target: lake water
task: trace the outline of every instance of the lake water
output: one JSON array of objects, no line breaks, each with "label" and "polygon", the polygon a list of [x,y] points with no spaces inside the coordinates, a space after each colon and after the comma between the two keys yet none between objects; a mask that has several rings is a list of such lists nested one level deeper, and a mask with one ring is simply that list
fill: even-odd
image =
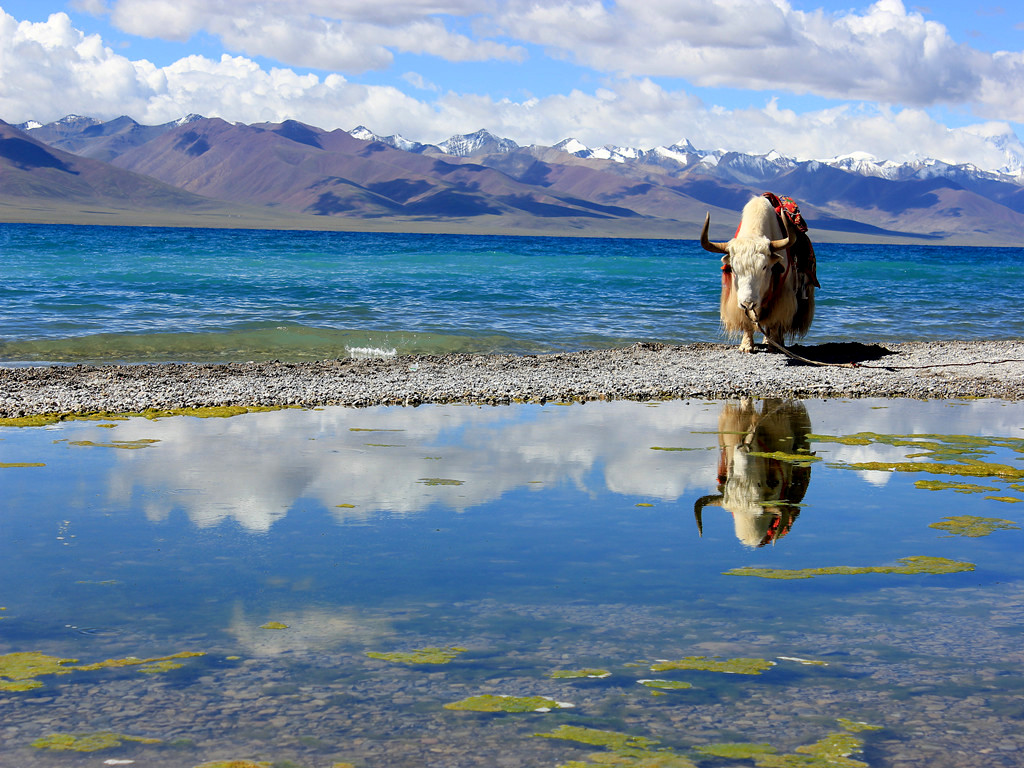
[{"label": "lake water", "polygon": [[[719,260],[693,240],[680,241],[83,227],[3,224],[0,233],[0,363],[47,362],[307,360],[344,357],[353,354],[475,352],[533,353],[619,346],[639,341],[682,343],[723,340],[718,322]],[[806,342],[1024,338],[1024,312],[1019,289],[1024,282],[1024,249],[996,249],[818,244],[817,317]]]},{"label": "lake water", "polygon": [[[284,410],[222,418],[109,418],[0,429],[0,766],[16,768],[116,765],[162,768],[268,765],[287,768],[628,765],[667,768],[737,766],[1018,766],[1024,745],[1024,566],[1022,552],[1024,404],[996,402],[836,401],[766,402],[618,402],[575,405]],[[718,261],[694,242],[222,231],[0,225],[0,364],[305,359],[414,352],[548,352],[651,342],[718,341]],[[1024,250],[821,245],[818,314],[808,342],[1024,338]]]},{"label": "lake water", "polygon": [[[1024,748],[1024,530],[1024,404],[998,402],[830,401],[684,402],[288,410],[221,418],[111,419],[0,430],[0,765],[22,768],[115,765],[179,768],[235,759],[277,766],[701,766],[1019,766]],[[443,665],[387,656],[431,648],[448,651]],[[482,705],[551,711],[481,712],[459,708]]]}]

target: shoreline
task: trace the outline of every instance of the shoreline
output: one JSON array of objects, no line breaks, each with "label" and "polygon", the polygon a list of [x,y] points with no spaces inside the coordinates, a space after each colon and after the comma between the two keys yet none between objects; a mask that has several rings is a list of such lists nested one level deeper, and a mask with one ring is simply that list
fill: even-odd
[{"label": "shoreline", "polygon": [[1024,400],[1024,340],[875,343],[833,343],[792,347],[796,353],[812,359],[835,363],[857,363],[861,368],[823,367],[802,364],[759,345],[754,355],[741,354],[735,344],[701,343],[677,346],[646,342],[613,349],[539,355],[448,355],[328,360],[303,363],[237,363],[225,364],[157,363],[39,366],[0,368],[0,419],[56,414],[137,413],[155,409],[350,406],[445,404],[490,404],[686,399],[784,398],[789,399],[876,398]]}]

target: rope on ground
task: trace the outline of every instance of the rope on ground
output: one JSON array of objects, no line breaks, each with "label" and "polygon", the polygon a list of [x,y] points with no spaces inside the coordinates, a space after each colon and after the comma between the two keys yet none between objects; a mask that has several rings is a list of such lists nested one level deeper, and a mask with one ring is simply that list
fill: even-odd
[{"label": "rope on ground", "polygon": [[927,365],[903,365],[899,366],[877,365],[853,362],[847,363],[832,363],[812,360],[797,354],[774,340],[758,321],[753,317],[751,312],[747,315],[764,336],[766,342],[775,348],[792,358],[807,364],[824,367],[863,368],[886,370],[913,370],[946,367],[964,367],[976,365],[993,365],[1011,363],[1024,363],[1024,359],[1001,359],[997,360],[931,364]]}]

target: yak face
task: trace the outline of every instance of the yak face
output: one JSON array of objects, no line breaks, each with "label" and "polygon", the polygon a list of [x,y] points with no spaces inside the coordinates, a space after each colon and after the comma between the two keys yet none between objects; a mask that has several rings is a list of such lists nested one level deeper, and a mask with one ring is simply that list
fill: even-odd
[{"label": "yak face", "polygon": [[778,271],[782,266],[782,258],[778,252],[772,249],[773,243],[766,237],[735,238],[726,245],[728,252],[722,257],[723,271],[730,281],[729,292],[737,307],[743,314],[756,320],[760,319],[762,308],[772,291],[772,285]]}]

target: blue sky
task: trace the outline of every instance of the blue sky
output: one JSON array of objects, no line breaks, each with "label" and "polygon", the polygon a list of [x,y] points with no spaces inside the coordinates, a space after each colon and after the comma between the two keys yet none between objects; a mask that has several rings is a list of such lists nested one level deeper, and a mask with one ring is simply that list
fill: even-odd
[{"label": "blue sky", "polygon": [[918,5],[889,0],[870,3],[829,0],[385,0],[0,0],[0,120],[49,122],[72,112],[107,119],[127,114],[146,124],[168,122],[191,112],[246,123],[295,119],[327,129],[366,126],[380,134],[433,142],[482,127],[523,144],[549,144],[572,136],[591,146],[667,146],[687,138],[699,148],[765,153],[773,149],[804,160],[862,152],[893,161],[927,157],[997,169],[1007,164],[1006,144],[1019,151],[1024,125],[1024,3],[1005,1],[976,5],[948,0]]}]

